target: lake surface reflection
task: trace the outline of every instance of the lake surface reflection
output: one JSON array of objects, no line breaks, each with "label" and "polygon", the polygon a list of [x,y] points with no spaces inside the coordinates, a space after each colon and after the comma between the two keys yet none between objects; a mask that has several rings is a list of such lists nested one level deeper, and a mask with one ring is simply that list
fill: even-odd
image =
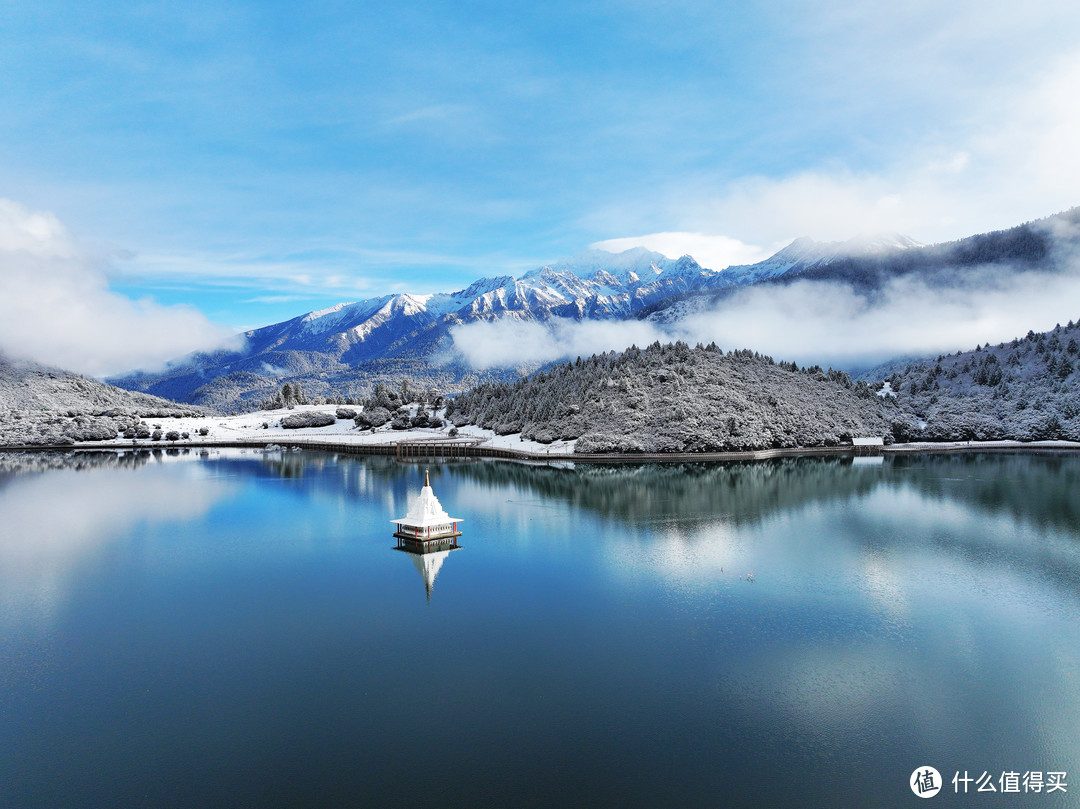
[{"label": "lake surface reflection", "polygon": [[[918,804],[907,783],[915,767],[935,766],[947,781],[934,806],[1077,806],[1080,771],[1080,457],[1018,454],[888,458],[876,466],[823,458],[720,465],[690,464],[563,468],[465,461],[431,468],[431,485],[446,509],[465,518],[462,546],[430,571],[394,549],[388,519],[405,512],[423,482],[423,466],[326,454],[232,450],[190,455],[0,455],[0,807],[176,806],[896,806]],[[972,775],[1064,771],[1077,784],[1057,793],[952,795],[954,771]]]}]

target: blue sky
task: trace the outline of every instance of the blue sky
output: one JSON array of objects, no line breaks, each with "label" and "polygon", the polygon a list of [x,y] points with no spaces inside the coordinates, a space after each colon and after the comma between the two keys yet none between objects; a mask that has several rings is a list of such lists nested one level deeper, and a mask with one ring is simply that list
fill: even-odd
[{"label": "blue sky", "polygon": [[[212,343],[226,329],[266,325],[324,305],[399,291],[428,292],[460,288],[478,276],[520,273],[598,243],[692,252],[708,267],[764,256],[797,235],[837,240],[870,230],[899,230],[927,243],[1011,225],[1079,204],[1080,13],[1072,2],[1034,0],[1021,6],[999,2],[808,2],[730,3],[666,2],[136,3],[92,4],[39,0],[0,7],[0,198],[9,201],[4,232],[45,233],[30,253],[48,266],[39,272],[18,261],[3,291],[14,301],[25,278],[56,277],[56,297],[82,283],[143,333],[156,321],[177,337]],[[0,337],[10,352],[23,335],[11,325]],[[20,237],[0,244],[0,251],[20,250]],[[162,337],[155,351],[176,350]]]}]

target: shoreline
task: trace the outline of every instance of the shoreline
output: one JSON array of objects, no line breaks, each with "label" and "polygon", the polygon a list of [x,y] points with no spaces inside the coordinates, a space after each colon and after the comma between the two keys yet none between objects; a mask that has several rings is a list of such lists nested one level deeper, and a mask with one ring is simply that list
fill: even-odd
[{"label": "shoreline", "polygon": [[382,442],[348,440],[346,435],[321,436],[310,435],[208,439],[204,438],[175,441],[140,439],[125,439],[67,444],[0,446],[0,452],[151,451],[155,450],[229,448],[264,449],[274,447],[332,452],[371,456],[391,456],[401,460],[472,458],[489,458],[533,462],[628,463],[669,463],[767,460],[776,458],[828,456],[877,457],[888,455],[982,452],[1067,453],[1080,452],[1080,442],[1058,441],[1023,442],[1016,440],[953,442],[919,442],[881,446],[868,453],[850,445],[827,447],[801,447],[721,452],[685,453],[583,454],[561,451],[548,452],[494,445],[482,440],[475,442],[450,442],[443,436],[428,433],[422,436],[402,435],[399,440]]}]

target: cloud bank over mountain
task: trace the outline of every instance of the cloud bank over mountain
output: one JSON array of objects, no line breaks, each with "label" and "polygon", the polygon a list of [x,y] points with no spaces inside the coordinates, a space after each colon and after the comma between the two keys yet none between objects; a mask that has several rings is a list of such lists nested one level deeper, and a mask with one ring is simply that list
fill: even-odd
[{"label": "cloud bank over mountain", "polygon": [[[461,287],[480,275],[516,274],[538,262],[600,242],[616,249],[642,244],[674,257],[688,252],[713,269],[751,257],[712,258],[695,240],[770,248],[799,236],[836,241],[863,231],[900,231],[926,244],[1002,227],[1075,205],[1080,179],[1080,107],[1073,102],[1080,79],[1080,7],[1067,0],[911,2],[776,3],[544,3],[523,12],[516,4],[492,4],[481,14],[459,3],[351,4],[295,3],[255,15],[279,37],[252,23],[248,3],[214,10],[207,25],[187,6],[151,4],[140,14],[67,0],[6,4],[4,72],[3,193],[33,206],[61,210],[69,228],[132,249],[126,279],[163,302],[191,302],[225,322],[255,326],[290,317],[289,301],[304,300],[308,308],[399,291],[430,292]],[[56,77],[79,76],[78,92]]]},{"label": "cloud bank over mountain", "polygon": [[634,344],[641,346],[649,344],[658,339],[665,342],[673,338],[655,324],[640,320],[602,321],[556,319],[546,322],[503,319],[466,324],[451,329],[455,349],[475,368],[483,369],[535,364],[622,349]]},{"label": "cloud bank over mountain", "polygon": [[800,238],[759,263],[709,271],[687,256],[673,260],[640,247],[617,254],[595,249],[533,269],[518,278],[503,276],[477,279],[466,288],[430,295],[400,294],[335,305],[248,332],[242,350],[189,356],[173,363],[162,373],[140,373],[112,379],[119,386],[207,406],[233,407],[252,400],[263,401],[282,378],[301,380],[311,395],[365,395],[376,382],[397,384],[403,376],[444,392],[456,392],[487,378],[509,378],[549,362],[658,342],[716,343],[723,349],[746,348],[805,365],[830,365],[854,371],[898,356],[949,353],[989,341],[998,342],[1080,317],[1080,279],[1075,256],[1080,253],[1080,207],[1033,223],[937,245],[921,245],[899,234],[882,234],[826,243]]},{"label": "cloud bank over mountain", "polygon": [[188,306],[162,306],[149,299],[134,301],[110,290],[106,272],[108,257],[97,255],[78,244],[52,213],[33,211],[13,201],[0,199],[0,348],[10,356],[27,358],[97,377],[137,367],[160,367],[168,360],[195,350],[211,350],[238,342],[232,331],[213,325],[200,311]]},{"label": "cloud bank over mountain", "polygon": [[926,355],[958,350],[980,343],[1004,341],[1027,333],[1028,329],[1045,330],[1080,317],[1080,277],[1027,273],[1002,279],[981,289],[939,289],[915,279],[898,279],[889,283],[880,294],[870,297],[842,283],[801,281],[774,289],[752,288],[742,291],[711,312],[688,317],[679,327],[685,341],[714,341],[725,347],[749,347],[778,359],[848,368],[906,355]]},{"label": "cloud bank over mountain", "polygon": [[804,280],[782,285],[761,285],[738,290],[714,306],[667,323],[644,320],[616,321],[582,321],[556,320],[545,323],[511,320],[465,324],[451,330],[455,347],[474,368],[483,369],[562,360],[659,341],[684,340],[690,344],[715,342],[724,349],[747,347],[783,360],[848,368],[873,364],[898,356],[916,356],[955,351],[988,342],[996,343],[1080,318],[1080,268],[1075,257],[1067,271],[1057,274],[1000,268],[981,273],[979,286],[968,283],[955,287],[930,286],[924,279],[899,277],[871,293],[841,282]]}]

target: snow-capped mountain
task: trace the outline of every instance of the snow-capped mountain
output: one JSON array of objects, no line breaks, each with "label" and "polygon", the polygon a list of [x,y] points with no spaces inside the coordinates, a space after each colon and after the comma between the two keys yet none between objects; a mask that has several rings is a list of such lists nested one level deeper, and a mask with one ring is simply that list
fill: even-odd
[{"label": "snow-capped mountain", "polygon": [[809,273],[827,274],[831,268],[852,262],[862,262],[896,256],[907,251],[923,247],[919,242],[900,234],[861,235],[843,242],[819,242],[807,237],[798,238],[768,258],[755,264],[729,266],[707,285],[688,294],[671,296],[648,308],[638,316],[658,324],[673,324],[686,317],[700,314],[715,306],[717,297],[731,293],[740,288],[762,283],[782,283]]},{"label": "snow-capped mountain", "polygon": [[337,305],[247,332],[244,350],[192,355],[159,374],[135,374],[113,381],[116,385],[181,401],[224,407],[236,406],[245,399],[259,401],[284,380],[302,380],[309,395],[365,395],[377,380],[398,384],[404,375],[447,391],[463,389],[483,379],[515,375],[526,367],[481,373],[468,366],[455,348],[452,331],[458,325],[487,321],[618,320],[643,318],[667,324],[715,305],[716,298],[750,285],[826,281],[871,291],[902,275],[918,275],[925,283],[957,286],[981,282],[979,273],[988,267],[999,273],[1010,268],[1067,266],[1056,257],[1067,240],[1072,252],[1080,251],[1080,208],[1042,221],[926,248],[896,233],[827,244],[799,238],[761,263],[716,270],[703,268],[689,255],[675,260],[639,247],[617,254],[594,250],[535,269],[518,278],[507,276],[480,279],[454,293],[392,295]]},{"label": "snow-capped mountain", "polygon": [[722,274],[701,268],[691,256],[674,259],[640,248],[616,254],[595,250],[536,269],[517,279],[507,276],[480,279],[456,292],[424,295],[399,294],[337,305],[245,333],[246,345],[242,351],[192,355],[160,374],[135,374],[115,381],[122,386],[183,400],[212,401],[198,391],[219,378],[232,376],[241,393],[262,390],[282,377],[340,374],[364,364],[383,363],[389,373],[414,373],[411,363],[426,363],[435,355],[447,356],[452,350],[451,328],[465,323],[505,319],[547,321],[553,318],[586,319],[624,319],[668,297],[723,283]]},{"label": "snow-capped mountain", "polygon": [[733,285],[746,285],[809,269],[827,266],[841,259],[879,257],[921,246],[918,242],[900,234],[860,235],[847,241],[822,243],[807,237],[799,238],[769,258],[756,264],[732,266],[723,271]]},{"label": "snow-capped mountain", "polygon": [[312,351],[329,354],[346,364],[416,352],[418,340],[439,342],[449,327],[462,323],[503,318],[544,321],[553,317],[602,319],[625,318],[670,295],[704,287],[717,280],[721,274],[701,268],[689,255],[675,261],[640,248],[616,255],[595,250],[532,271],[517,279],[507,276],[481,279],[457,292],[426,295],[400,294],[338,305],[246,333],[247,347],[236,357],[251,357],[269,352]]}]

